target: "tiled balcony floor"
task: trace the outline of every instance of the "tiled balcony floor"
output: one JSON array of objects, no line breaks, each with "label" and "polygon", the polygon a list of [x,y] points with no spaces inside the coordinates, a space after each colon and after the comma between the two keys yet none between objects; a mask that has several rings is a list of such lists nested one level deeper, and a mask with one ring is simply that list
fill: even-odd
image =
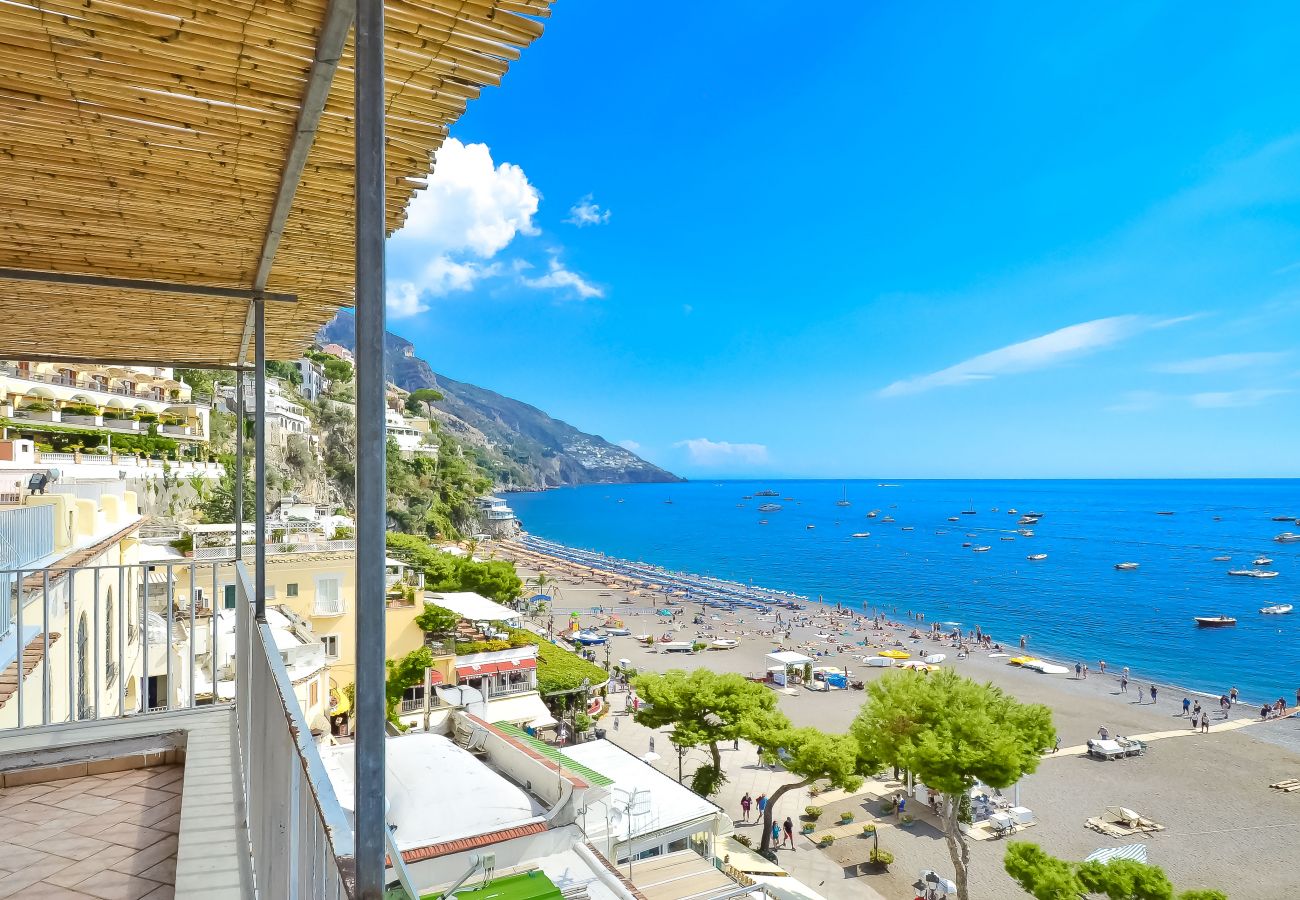
[{"label": "tiled balcony floor", "polygon": [[0,900],[88,900],[172,900],[174,887],[184,765],[162,765],[0,789]]}]

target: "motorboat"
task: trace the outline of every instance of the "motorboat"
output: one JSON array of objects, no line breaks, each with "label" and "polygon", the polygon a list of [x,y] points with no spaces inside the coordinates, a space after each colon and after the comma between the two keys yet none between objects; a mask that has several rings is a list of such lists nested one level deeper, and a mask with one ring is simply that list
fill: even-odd
[{"label": "motorboat", "polygon": [[1281,515],[1272,517],[1272,521],[1281,522],[1292,521],[1295,517],[1287,515]]},{"label": "motorboat", "polygon": [[773,503],[764,503],[758,507],[758,511],[769,512],[779,511],[783,508],[781,505]]},{"label": "motorboat", "polygon": [[1274,561],[1270,558],[1262,556],[1257,558],[1253,561],[1253,565],[1258,566],[1264,566],[1271,565]]},{"label": "motorboat", "polygon": [[1114,566],[1115,570],[1128,571],[1139,569],[1139,563],[1135,562],[1122,562]]},{"label": "motorboat", "polygon": [[1174,511],[1157,511],[1156,515],[1167,516],[1171,516],[1175,514]]},{"label": "motorboat", "polygon": [[850,537],[862,539],[870,537],[870,532],[860,532],[858,533],[853,533]]},{"label": "motorboat", "polygon": [[1019,514],[1017,509],[1013,508],[1009,508],[1007,511],[1008,514],[1013,515],[1017,515]]},{"label": "motorboat", "polygon": [[969,542],[963,542],[962,545],[963,548],[969,548],[973,545]]},{"label": "motorboat", "polygon": [[1279,574],[1276,570],[1253,569],[1237,569],[1233,570],[1229,570],[1228,574],[1232,576],[1263,578],[1271,578],[1275,577]]},{"label": "motorboat", "polygon": [[973,552],[986,552],[991,550],[991,546],[987,545],[981,545],[973,548]]},{"label": "motorboat", "polygon": [[1277,615],[1282,615],[1291,613],[1293,609],[1293,604],[1279,604],[1265,607],[1259,610],[1260,614]]},{"label": "motorboat", "polygon": [[1227,555],[1215,556],[1212,561],[1219,562],[1231,561],[1231,556]]},{"label": "motorboat", "polygon": [[955,516],[950,516],[952,517],[948,517],[947,521],[952,522],[956,522],[960,521],[959,517]]},{"label": "motorboat", "polygon": [[1018,521],[1018,525],[1025,526],[1035,525],[1038,523],[1038,519],[1030,516],[1022,516]]},{"label": "motorboat", "polygon": [[1281,543],[1293,543],[1300,542],[1300,535],[1292,532],[1284,532],[1275,536],[1274,541]]},{"label": "motorboat", "polygon": [[893,517],[887,515],[881,518],[881,523],[893,523],[896,521]]},{"label": "motorboat", "polygon": [[780,496],[780,492],[775,490],[768,489],[754,492],[753,496],[758,497],[776,497]]},{"label": "motorboat", "polygon": [[977,533],[968,533],[964,536],[971,538],[975,538],[979,536],[979,534]]},{"label": "motorboat", "polygon": [[874,518],[878,516],[881,511],[877,509],[873,509],[866,514],[866,518]]},{"label": "motorboat", "polygon": [[1034,512],[1032,511],[1025,514],[1026,517],[1037,519],[1041,519],[1044,514],[1039,512]]},{"label": "motorboat", "polygon": [[816,528],[815,524],[811,524],[811,523],[806,525],[806,529],[811,530]]},{"label": "motorboat", "polygon": [[1031,561],[1039,561],[1047,559],[1048,555],[1045,553],[1027,555],[1027,559]]},{"label": "motorboat", "polygon": [[1015,540],[1015,537],[1011,536],[1003,536],[999,539],[1004,542],[1010,542]]},{"label": "motorboat", "polygon": [[1199,617],[1194,617],[1195,624],[1200,627],[1223,627],[1234,626],[1238,623],[1235,618],[1221,614],[1217,616]]},{"label": "motorboat", "polygon": [[758,524],[761,525],[766,525],[768,524],[768,520],[764,519],[765,520],[760,520]]},{"label": "motorboat", "polygon": [[631,636],[631,630],[625,627],[608,627],[604,630],[608,635],[615,636]]},{"label": "motorboat", "polygon": [[736,648],[740,643],[733,639],[715,639],[710,644],[710,649],[715,650],[727,650]]},{"label": "motorboat", "polygon": [[584,630],[577,633],[573,638],[573,642],[585,645],[597,645],[606,643],[607,638],[603,635],[591,630]]},{"label": "motorboat", "polygon": [[911,526],[902,526],[901,529],[903,531],[913,531],[915,527]]},{"label": "motorboat", "polygon": [[1033,537],[1035,534],[1033,530],[1025,528],[1026,529],[1019,529],[1018,534],[1025,537]]}]

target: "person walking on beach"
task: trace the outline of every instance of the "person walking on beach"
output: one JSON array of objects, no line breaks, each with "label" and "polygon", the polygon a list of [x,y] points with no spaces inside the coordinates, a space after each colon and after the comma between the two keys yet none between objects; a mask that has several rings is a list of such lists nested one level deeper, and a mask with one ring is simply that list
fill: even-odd
[{"label": "person walking on beach", "polygon": [[781,845],[781,824],[775,821],[772,823],[771,836],[772,843],[779,849]]},{"label": "person walking on beach", "polygon": [[1083,679],[1087,680],[1089,673],[1089,668],[1087,664],[1084,664],[1082,669]]},{"label": "person walking on beach", "polygon": [[1108,728],[1104,724],[1100,726],[1098,731],[1098,735],[1101,740],[1109,740],[1110,736]]},{"label": "person walking on beach", "polygon": [[1152,705],[1156,704],[1157,700],[1157,686],[1154,684],[1152,684],[1149,689]]},{"label": "person walking on beach", "polygon": [[1127,675],[1122,675],[1120,681],[1120,687],[1121,693],[1127,693],[1129,681]]},{"label": "person walking on beach", "polygon": [[1099,660],[1099,669],[1100,673],[1104,675],[1106,670],[1107,665],[1105,660]]},{"label": "person walking on beach", "polygon": [[747,822],[749,821],[753,800],[747,791],[741,799],[740,803],[742,810],[742,822]]},{"label": "person walking on beach", "polygon": [[1186,717],[1189,713],[1191,703],[1190,698],[1184,697],[1182,703],[1182,716]]},{"label": "person walking on beach", "polygon": [[1228,697],[1229,697],[1230,704],[1235,704],[1238,702],[1239,696],[1238,690],[1234,685],[1230,690]]},{"label": "person walking on beach", "polygon": [[1122,670],[1122,674],[1125,679],[1128,679],[1130,672],[1129,667],[1125,666]]},{"label": "person walking on beach", "polygon": [[757,814],[760,819],[764,817],[766,807],[768,801],[765,794],[760,794],[756,800]]},{"label": "person walking on beach", "polygon": [[1082,675],[1082,665],[1076,661],[1075,668],[1075,674],[1076,680],[1081,679]]},{"label": "person walking on beach", "polygon": [[1199,700],[1197,700],[1193,706],[1192,715],[1193,721],[1199,718],[1202,712],[1202,708]]},{"label": "person walking on beach", "polygon": [[1208,713],[1203,712],[1200,719],[1201,729],[1201,733],[1205,734],[1209,734],[1209,722]]},{"label": "person walking on beach", "polygon": [[1020,638],[1019,645],[1022,650],[1026,649],[1027,643],[1027,636],[1023,634]]},{"label": "person walking on beach", "polygon": [[784,839],[782,843],[789,842],[790,849],[794,849],[793,833],[794,825],[791,817],[787,816],[783,824]]}]

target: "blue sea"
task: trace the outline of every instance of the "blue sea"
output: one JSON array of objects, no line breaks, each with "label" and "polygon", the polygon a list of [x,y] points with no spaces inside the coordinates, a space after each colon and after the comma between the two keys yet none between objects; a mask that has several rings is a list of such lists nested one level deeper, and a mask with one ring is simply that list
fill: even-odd
[{"label": "blue sea", "polygon": [[[1300,683],[1300,544],[1276,543],[1275,534],[1300,530],[1294,521],[1272,522],[1274,515],[1300,516],[1300,480],[1244,480],[897,481],[708,481],[666,485],[599,485],[509,496],[527,531],[574,547],[798,593],[859,608],[924,613],[927,621],[957,621],[1014,645],[1025,634],[1031,651],[1063,661],[1131,668],[1134,674],[1218,695],[1234,685],[1252,702],[1293,696]],[[1229,577],[1229,568],[1252,568],[1256,556],[1271,557],[1278,578]],[[1222,614],[1239,618],[1235,628],[1198,629],[1192,617]],[[1261,606],[1294,602],[1298,610],[1289,616],[1260,615]],[[1018,526],[1011,509],[1044,514],[1034,526]],[[765,488],[780,491],[780,497],[743,497]],[[765,502],[779,503],[782,511],[762,513],[756,507]],[[1116,562],[1139,562],[1137,571],[1116,571]],[[961,546],[965,542],[992,548],[979,554]],[[1016,534],[1019,527],[1032,527],[1033,538]],[[1045,561],[1026,560],[1037,552],[1049,554]]]}]

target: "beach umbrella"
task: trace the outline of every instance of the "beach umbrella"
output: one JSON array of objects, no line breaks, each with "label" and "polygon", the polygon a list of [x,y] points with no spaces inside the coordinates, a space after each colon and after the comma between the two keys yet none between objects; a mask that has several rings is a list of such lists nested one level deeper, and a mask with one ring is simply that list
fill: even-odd
[{"label": "beach umbrella", "polygon": [[551,595],[537,594],[528,599],[532,602],[548,602],[552,600]]},{"label": "beach umbrella", "polygon": [[658,609],[658,615],[666,617],[673,617],[673,611],[669,609]]},{"label": "beach umbrella", "polygon": [[1148,862],[1147,845],[1139,843],[1117,847],[1107,848],[1100,848],[1085,858],[1084,862],[1092,862],[1107,863],[1113,860],[1120,859],[1133,860],[1144,864]]}]

